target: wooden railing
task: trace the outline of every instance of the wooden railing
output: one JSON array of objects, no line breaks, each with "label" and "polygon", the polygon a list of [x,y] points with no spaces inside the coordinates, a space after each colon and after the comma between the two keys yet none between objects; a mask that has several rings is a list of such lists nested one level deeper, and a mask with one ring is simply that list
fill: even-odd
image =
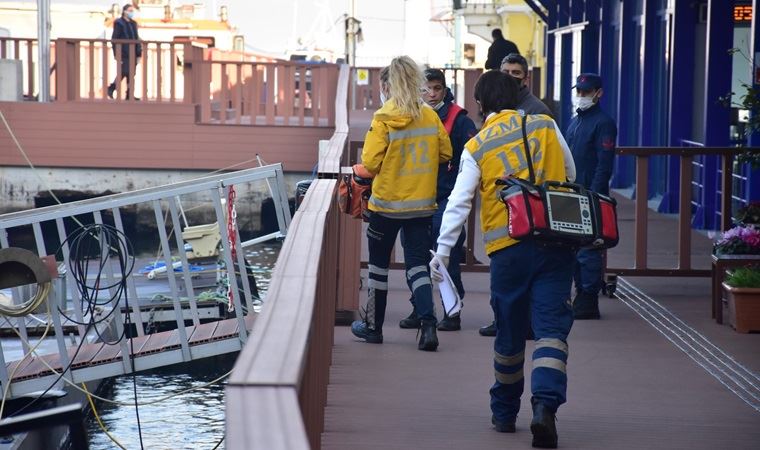
[{"label": "wooden railing", "polygon": [[[23,82],[22,90],[24,97],[31,99],[35,97],[37,88],[39,86],[38,75],[36,71],[36,66],[38,55],[37,40],[32,38],[22,38],[0,37],[0,59],[9,59],[18,60],[22,62]],[[54,43],[51,43],[51,73],[55,66],[54,47]],[[55,95],[53,90],[50,95]]]},{"label": "wooden railing", "polygon": [[[737,149],[730,147],[726,148],[652,147],[622,147],[617,150],[617,154],[634,156],[636,171],[635,182],[634,243],[635,253],[632,267],[624,268],[607,268],[607,272],[627,276],[671,276],[704,277],[712,276],[710,270],[693,269],[691,260],[692,250],[691,234],[692,230],[692,199],[693,161],[695,157],[709,155],[720,156],[722,169],[720,177],[721,195],[720,205],[715,205],[722,211],[720,229],[725,230],[731,227],[731,207],[734,158]],[[678,219],[676,223],[678,263],[675,267],[660,269],[649,268],[648,257],[649,171],[649,158],[658,156],[677,156],[679,160],[679,181]]]},{"label": "wooden railing", "polygon": [[[185,101],[184,78],[184,68],[185,54],[192,45],[178,42],[59,38],[55,43],[55,58],[57,62],[56,91],[56,101],[102,100],[108,98],[108,86],[113,82],[121,69],[124,54],[126,52],[130,77],[133,81],[129,83],[124,79],[113,94],[116,100],[138,98],[143,101]],[[139,44],[142,48],[141,57],[137,57]],[[131,92],[127,96],[127,88]]]},{"label": "wooden railing", "polygon": [[[335,104],[339,66],[332,64],[307,64],[284,61],[251,61],[252,57],[241,53],[223,52],[186,43],[154,41],[60,38],[51,43],[51,66],[55,75],[51,78],[51,95],[55,101],[97,101],[109,99],[109,87],[121,72],[130,74],[119,82],[112,94],[114,100],[193,103],[197,105],[196,122],[208,124],[231,124],[336,127]],[[0,57],[21,60],[23,65],[25,98],[33,99],[40,84],[35,71],[37,48],[36,39],[16,38],[0,38]]]},{"label": "wooden railing", "polygon": [[[323,424],[336,309],[358,299],[358,273],[343,271],[345,265],[359,267],[358,251],[352,257],[346,252],[343,214],[339,212],[337,204],[337,174],[325,172],[313,181],[291,224],[273,273],[266,301],[261,314],[254,323],[250,338],[238,359],[226,390],[226,447],[232,449],[319,449]],[[346,94],[348,82],[348,68],[344,65],[340,70],[337,96],[335,102],[339,121],[333,141],[333,152],[328,152],[321,160],[321,168],[339,167],[344,155],[347,127]]]},{"label": "wooden railing", "polygon": [[[354,110],[377,110],[380,106],[380,72],[383,68],[377,67],[371,68],[352,68],[352,78],[349,93],[349,109]],[[482,72],[482,69],[442,69],[445,75],[447,86],[451,89],[456,101],[472,113],[471,117],[476,121],[477,105],[474,100],[473,91],[475,83]]]},{"label": "wooden railing", "polygon": [[339,66],[331,64],[300,64],[289,62],[266,63],[214,60],[195,61],[194,65],[200,69],[198,85],[201,123],[233,124],[312,126],[335,127],[335,101]]},{"label": "wooden railing", "polygon": [[[707,277],[712,275],[710,270],[692,268],[691,260],[692,252],[691,236],[693,215],[692,210],[692,183],[693,158],[712,154],[721,157],[720,191],[721,195],[720,210],[728,212],[722,214],[721,231],[731,227],[731,209],[733,169],[736,148],[632,147],[622,147],[617,149],[617,154],[634,156],[636,160],[636,180],[634,224],[634,242],[635,252],[631,267],[607,267],[607,273],[629,276],[664,276]],[[678,220],[673,223],[678,238],[677,243],[678,264],[670,268],[650,268],[647,261],[648,243],[649,158],[658,156],[678,156],[680,163]],[[466,223],[465,260],[462,264],[462,272],[489,272],[489,265],[478,261],[475,255],[475,247],[482,244],[476,241],[476,228],[479,223],[477,208],[473,207]],[[351,141],[349,154],[351,163],[360,162],[360,153],[363,142]],[[404,269],[403,262],[395,261],[395,253],[391,262],[391,269]],[[475,206],[479,201],[477,194],[473,200]],[[367,261],[362,261],[362,266],[366,267]],[[628,235],[620,239],[630,239]]]}]

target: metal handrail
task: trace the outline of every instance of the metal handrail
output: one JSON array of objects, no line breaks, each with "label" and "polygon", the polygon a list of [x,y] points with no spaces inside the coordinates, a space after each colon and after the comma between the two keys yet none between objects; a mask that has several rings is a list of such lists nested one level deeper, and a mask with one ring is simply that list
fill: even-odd
[{"label": "metal handrail", "polygon": [[[218,257],[224,261],[236,311],[237,331],[237,344],[224,346],[224,352],[238,350],[247,339],[246,308],[249,315],[254,311],[252,290],[245,272],[246,264],[238,226],[233,227],[234,255],[228,234],[228,219],[220,190],[227,197],[234,185],[239,191],[249,183],[269,181],[279,226],[278,236],[285,236],[290,223],[290,213],[281,164],[267,166],[223,174],[218,174],[142,190],[117,194],[60,205],[0,215],[0,247],[7,248],[12,246],[7,230],[19,227],[32,227],[36,249],[39,256],[45,256],[47,251],[41,224],[55,222],[65,266],[69,267],[70,251],[64,221],[90,214],[94,223],[104,224],[104,213],[111,213],[116,229],[124,233],[121,208],[143,205],[153,212],[171,293],[171,307],[175,319],[179,341],[170,352],[135,358],[135,367],[139,370],[214,355],[213,344],[192,348],[185,325],[185,315],[180,299],[180,286],[182,280],[190,310],[190,317],[195,327],[200,326],[200,317],[191,279],[191,272],[181,233],[179,196],[188,194],[209,195],[220,234],[221,248]],[[61,327],[62,318],[58,308],[67,309],[69,296],[73,301],[73,307],[77,322],[85,322],[83,306],[71,271],[67,271],[54,287],[56,294],[50,296],[50,319],[54,325],[59,359],[64,368],[68,366],[70,349]],[[97,367],[74,368],[69,378],[74,381],[84,381],[131,372],[129,349],[123,339],[120,343],[121,355],[118,359]],[[52,376],[30,375],[11,382],[10,395],[16,396],[42,389]],[[147,336],[139,306],[135,307],[139,291],[132,273],[125,280],[129,297],[135,300],[126,313],[133,317],[138,337]],[[181,275],[175,274],[165,215],[171,217],[171,223],[177,230],[174,244],[181,261]],[[6,353],[0,350],[0,382],[4,387],[9,381],[9,371],[6,366]],[[28,339],[26,318],[15,320],[15,328],[24,339]],[[116,313],[112,321],[118,336],[126,326],[122,315]],[[110,264],[106,264],[104,278],[108,285],[115,285],[116,276]],[[21,303],[24,293],[22,288],[13,288],[13,303]],[[89,341],[83,326],[78,325],[79,340]],[[28,346],[24,345],[24,358],[31,357]],[[236,265],[242,274],[239,278],[234,275]],[[112,308],[122,308],[121,302]],[[165,212],[162,202],[169,206]]]}]

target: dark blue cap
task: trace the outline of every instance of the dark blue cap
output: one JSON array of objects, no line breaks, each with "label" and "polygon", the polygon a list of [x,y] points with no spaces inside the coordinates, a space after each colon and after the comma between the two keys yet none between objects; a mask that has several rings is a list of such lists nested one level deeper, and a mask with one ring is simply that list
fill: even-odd
[{"label": "dark blue cap", "polygon": [[572,88],[578,89],[586,91],[595,90],[602,88],[602,81],[601,77],[597,74],[593,73],[581,73],[576,79],[576,84]]}]

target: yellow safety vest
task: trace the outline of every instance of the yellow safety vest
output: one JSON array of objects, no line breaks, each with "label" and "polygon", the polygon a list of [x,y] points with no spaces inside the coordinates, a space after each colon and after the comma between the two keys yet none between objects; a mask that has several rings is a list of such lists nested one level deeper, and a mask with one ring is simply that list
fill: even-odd
[{"label": "yellow safety vest", "polygon": [[371,126],[366,135],[362,155],[362,163],[367,170],[375,175],[372,186],[372,194],[368,204],[370,210],[387,216],[400,218],[421,217],[432,214],[437,209],[436,200],[437,178],[439,164],[450,160],[453,153],[449,137],[436,112],[425,104],[422,108],[421,117],[415,120],[399,111],[391,98],[374,115]]},{"label": "yellow safety vest", "polygon": [[[508,236],[508,211],[497,195],[502,187],[495,184],[497,179],[510,175],[528,180],[529,174],[524,148],[521,126],[522,119],[518,111],[506,110],[487,119],[481,131],[467,143],[465,147],[481,169],[481,226],[487,255],[517,243],[517,241]],[[552,119],[545,115],[527,115],[526,128],[537,184],[548,180],[565,181],[566,177],[563,152],[557,137],[558,132]]]}]

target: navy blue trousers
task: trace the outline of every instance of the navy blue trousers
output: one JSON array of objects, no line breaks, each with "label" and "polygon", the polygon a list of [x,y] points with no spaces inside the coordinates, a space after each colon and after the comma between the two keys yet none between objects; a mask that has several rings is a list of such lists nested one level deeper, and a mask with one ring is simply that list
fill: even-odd
[{"label": "navy blue trousers", "polygon": [[385,217],[373,212],[371,214],[367,231],[369,256],[368,293],[368,301],[366,313],[366,321],[371,329],[382,331],[387,303],[388,277],[390,258],[399,230],[403,230],[406,238],[403,244],[407,283],[415,298],[414,307],[418,317],[424,322],[436,324],[436,320],[432,299],[432,288],[428,265],[430,258],[431,239],[430,235],[431,217],[408,219],[396,219]]},{"label": "navy blue trousers", "polygon": [[573,324],[573,316],[570,296],[572,283],[574,254],[572,250],[555,247],[547,247],[532,241],[524,241],[490,254],[491,302],[495,315],[497,333],[494,345],[495,382],[490,391],[492,412],[496,420],[503,423],[514,421],[520,408],[520,400],[524,387],[523,369],[525,354],[526,328],[530,322],[535,339],[531,385],[533,400],[542,403],[554,412],[565,401],[567,381],[566,368],[568,351],[567,338]]},{"label": "navy blue trousers", "polygon": [[603,285],[603,254],[604,250],[590,249],[581,249],[577,252],[574,279],[577,292],[582,292],[593,297],[597,297]]}]

